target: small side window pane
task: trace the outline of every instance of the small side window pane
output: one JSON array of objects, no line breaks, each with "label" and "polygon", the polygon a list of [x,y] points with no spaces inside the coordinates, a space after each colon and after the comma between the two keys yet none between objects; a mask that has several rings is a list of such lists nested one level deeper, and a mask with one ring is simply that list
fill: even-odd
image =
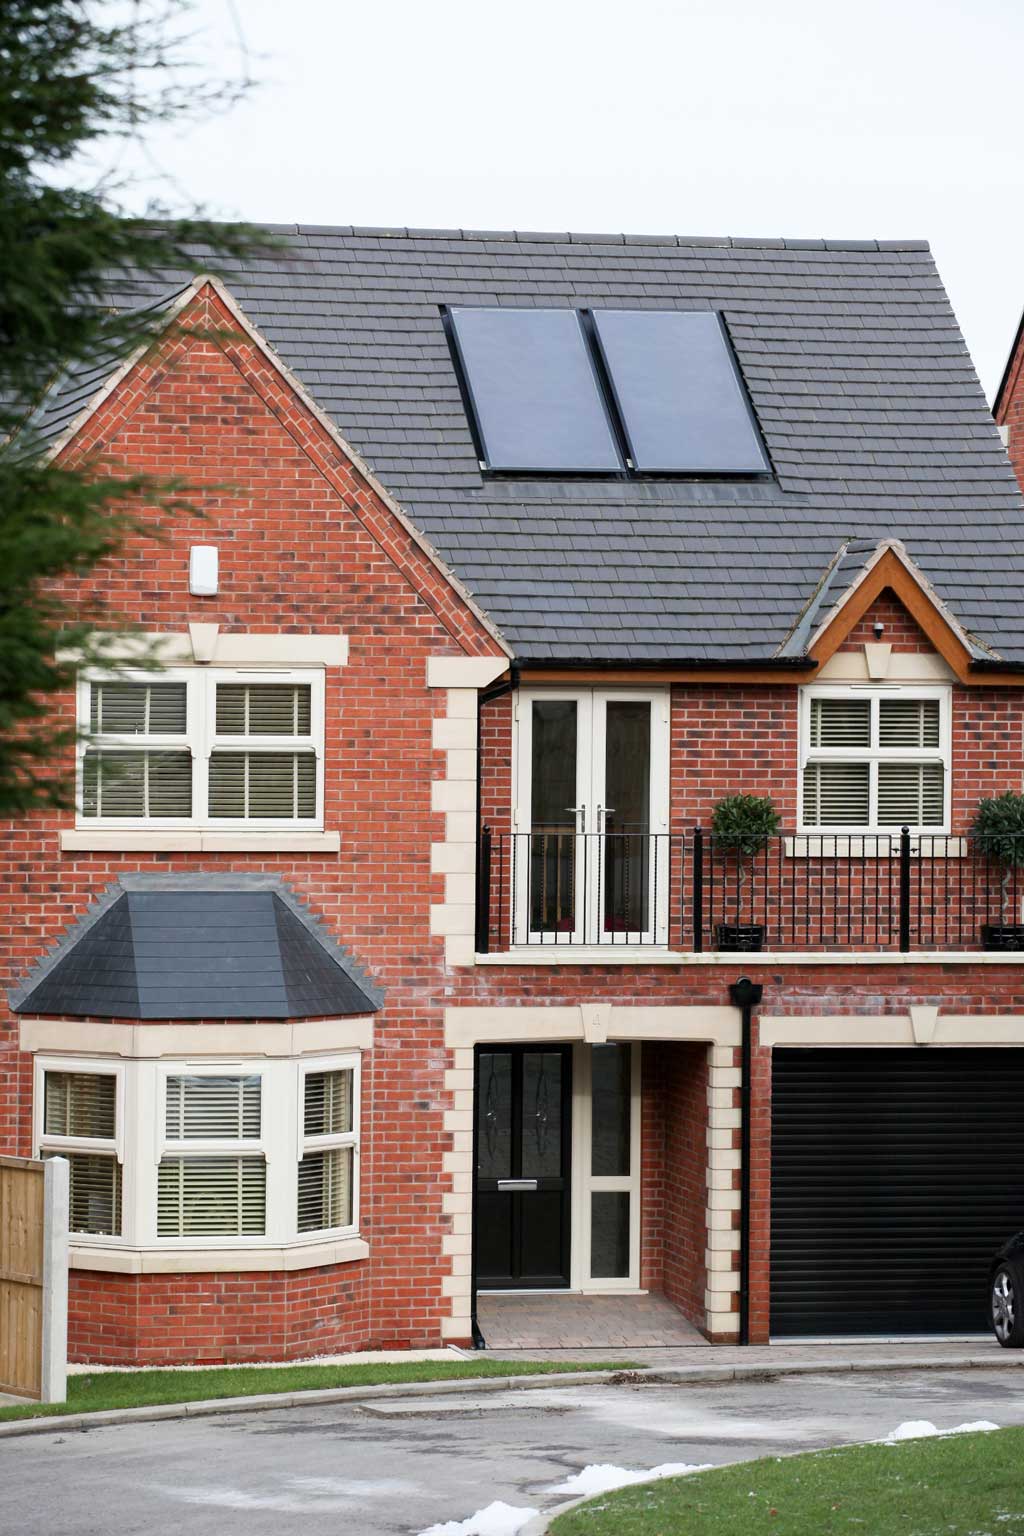
[{"label": "small side window pane", "polygon": [[353,1218],[352,1177],[354,1154],[351,1146],[308,1153],[299,1162],[297,1227],[300,1232],[338,1228],[350,1226]]},{"label": "small side window pane", "polygon": [[349,1133],[352,1129],[352,1070],[328,1072],[311,1072],[306,1075],[304,1091],[304,1133],[306,1137]]},{"label": "small side window pane", "polygon": [[46,1072],[44,1076],[44,1134],[48,1136],[77,1137],[113,1140],[116,1134],[116,1080],[112,1074],[98,1074]]}]

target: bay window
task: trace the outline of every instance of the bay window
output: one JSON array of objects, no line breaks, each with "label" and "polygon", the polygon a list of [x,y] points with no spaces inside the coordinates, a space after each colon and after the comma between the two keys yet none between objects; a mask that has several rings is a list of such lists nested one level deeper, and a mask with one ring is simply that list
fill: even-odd
[{"label": "bay window", "polygon": [[905,825],[913,831],[940,833],[948,830],[950,756],[949,689],[937,687],[820,687],[804,689],[801,702],[801,761],[800,816],[803,830],[896,833]]},{"label": "bay window", "polygon": [[79,688],[79,728],[84,740],[80,756],[79,823],[85,825],[176,827],[239,827],[318,826],[322,820],[323,672],[251,673],[192,668],[162,671],[157,679],[143,674],[120,674],[115,678],[83,678]]},{"label": "bay window", "polygon": [[72,1240],[153,1253],[178,1249],[220,1251],[308,1245],[356,1236],[359,1225],[360,1056],[357,1050],[341,1055],[212,1063],[138,1061],[102,1067],[83,1059],[37,1057],[35,1068],[35,1142],[39,1156],[65,1155],[70,1163]]}]

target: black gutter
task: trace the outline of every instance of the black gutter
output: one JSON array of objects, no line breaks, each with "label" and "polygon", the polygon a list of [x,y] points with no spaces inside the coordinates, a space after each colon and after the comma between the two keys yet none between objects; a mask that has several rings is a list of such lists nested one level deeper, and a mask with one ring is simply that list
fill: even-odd
[{"label": "black gutter", "polygon": [[752,1011],[763,999],[763,985],[743,977],[729,986],[730,1000],[742,1013],[741,1082],[741,1131],[740,1286],[739,1345],[748,1345],[750,1341],[749,1315],[750,1311],[749,1284],[750,1265],[751,1189],[750,1166],[751,1132],[750,1122],[752,1063]]},{"label": "black gutter", "polygon": [[994,673],[1019,673],[1024,671],[1024,661],[1014,661],[1001,658],[975,658],[968,662],[968,670],[973,672]]},{"label": "black gutter", "polygon": [[747,658],[730,661],[719,658],[661,658],[657,660],[592,658],[540,658],[536,660],[520,657],[513,668],[513,674],[517,677],[521,672],[563,669],[612,670],[699,670],[711,672],[727,670],[756,671],[771,668],[798,672],[817,669],[818,663],[811,658],[801,657],[771,657],[754,660]]}]

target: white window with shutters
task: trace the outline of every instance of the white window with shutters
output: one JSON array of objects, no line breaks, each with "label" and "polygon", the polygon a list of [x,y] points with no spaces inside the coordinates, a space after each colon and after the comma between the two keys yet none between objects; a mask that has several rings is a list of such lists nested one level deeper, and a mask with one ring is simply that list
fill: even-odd
[{"label": "white window with shutters", "polygon": [[304,1062],[299,1066],[298,1129],[297,1229],[300,1235],[353,1232],[358,1228],[359,1062],[357,1055],[325,1061]]},{"label": "white window with shutters", "polygon": [[905,825],[913,832],[941,834],[949,831],[950,777],[950,689],[941,687],[833,686],[819,685],[801,690],[800,831],[808,833],[872,832],[897,835]]},{"label": "white window with shutters", "polygon": [[95,1063],[53,1059],[35,1064],[35,1144],[40,1157],[61,1156],[68,1160],[70,1180],[70,1233],[95,1240],[120,1239],[123,1233],[124,1075],[121,1067],[98,1068]]},{"label": "white window with shutters", "polygon": [[79,689],[79,772],[78,817],[81,826],[211,827],[244,831],[289,827],[316,830],[323,825],[323,671],[249,672],[193,668],[81,678]]}]

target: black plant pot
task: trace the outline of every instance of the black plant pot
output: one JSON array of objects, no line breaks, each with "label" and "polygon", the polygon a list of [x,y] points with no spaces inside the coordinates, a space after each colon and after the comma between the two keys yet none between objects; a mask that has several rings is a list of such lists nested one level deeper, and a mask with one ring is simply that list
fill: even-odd
[{"label": "black plant pot", "polygon": [[735,924],[723,923],[716,926],[716,946],[719,951],[740,952],[757,952],[763,949],[765,929],[763,924]]},{"label": "black plant pot", "polygon": [[981,928],[981,940],[983,949],[993,951],[1024,951],[1024,924],[1008,923],[984,924]]}]

